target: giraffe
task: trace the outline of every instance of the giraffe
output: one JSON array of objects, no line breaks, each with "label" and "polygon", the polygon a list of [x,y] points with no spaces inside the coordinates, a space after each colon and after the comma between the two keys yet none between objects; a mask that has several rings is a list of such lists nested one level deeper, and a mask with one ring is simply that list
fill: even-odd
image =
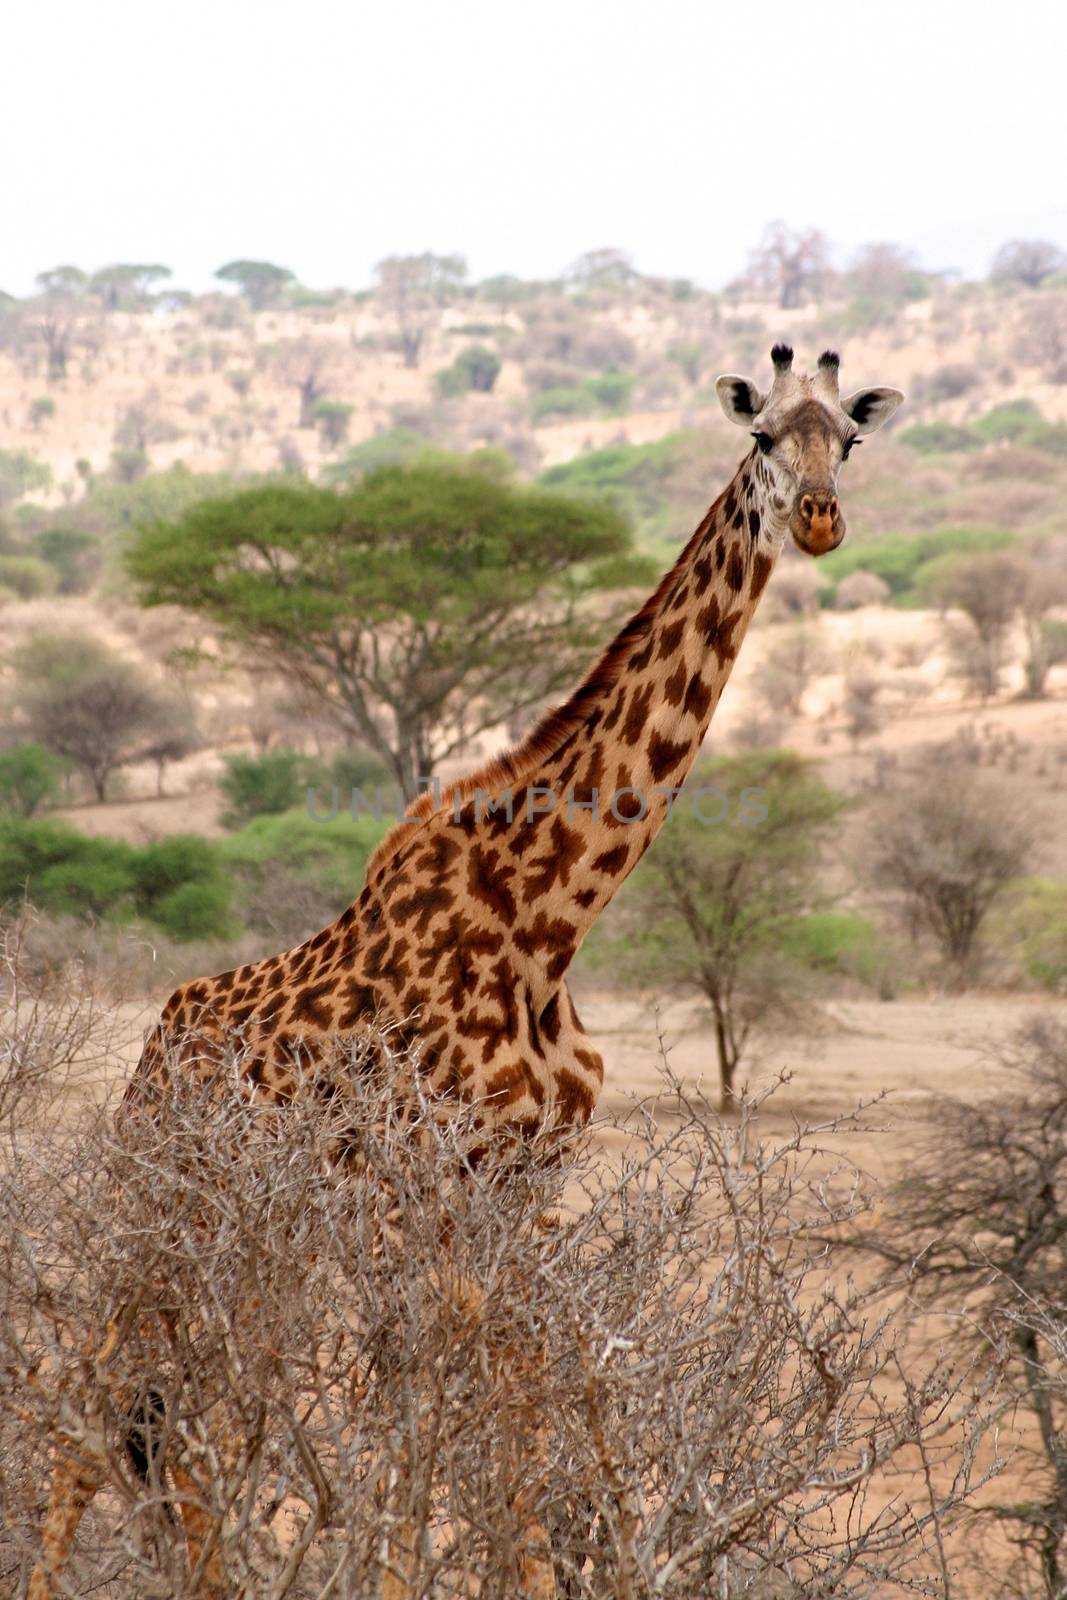
[{"label": "giraffe", "polygon": [[[227,1040],[240,1034],[242,1087],[255,1101],[280,1105],[330,1067],[330,1045],[387,1023],[412,1045],[429,1090],[475,1107],[482,1126],[525,1133],[584,1124],[591,1115],[603,1080],[603,1059],[583,1029],[564,979],[582,940],[661,828],[700,749],[746,631],[789,534],[801,551],[817,557],[839,546],[846,532],[837,492],[838,473],[856,442],[883,424],[904,398],[896,388],[874,387],[839,397],[839,356],[824,350],[812,375],[793,372],[793,350],[779,343],[772,350],[773,382],[766,392],[737,374],[719,377],[715,388],[727,418],[750,433],[754,442],[672,566],[563,705],[547,714],[517,746],[455,784],[428,789],[372,855],[360,895],[334,922],[289,952],[184,984],[168,999],[127,1089],[124,1104],[161,1107],[175,1069],[209,1075]],[[28,1600],[49,1600],[100,1474],[85,1447],[59,1460]],[[532,1562],[526,1593],[539,1597],[555,1593],[550,1567]],[[185,1524],[192,1562],[202,1537],[192,1511]],[[226,1593],[217,1573],[211,1595]]]}]

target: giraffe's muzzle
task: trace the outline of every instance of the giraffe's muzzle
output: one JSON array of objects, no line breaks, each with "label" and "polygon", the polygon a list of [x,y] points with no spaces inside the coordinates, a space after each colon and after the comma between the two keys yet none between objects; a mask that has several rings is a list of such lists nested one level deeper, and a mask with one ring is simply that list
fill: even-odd
[{"label": "giraffe's muzzle", "polygon": [[845,535],[846,527],[836,494],[807,490],[798,495],[791,521],[791,529],[795,543],[804,552],[816,557],[826,554],[839,546]]}]

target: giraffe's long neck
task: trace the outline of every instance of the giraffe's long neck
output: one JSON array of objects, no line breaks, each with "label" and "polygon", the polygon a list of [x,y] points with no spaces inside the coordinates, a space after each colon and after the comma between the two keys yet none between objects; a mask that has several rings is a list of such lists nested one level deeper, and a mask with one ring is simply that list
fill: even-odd
[{"label": "giraffe's long neck", "polygon": [[[507,829],[507,852],[519,861],[513,939],[528,966],[527,979],[543,993],[557,983],[589,929],[657,834],[695,760],[751,618],[772,571],[783,537],[757,453],[743,462],[655,593],[625,626],[564,710],[561,740],[510,789],[514,821]],[[477,797],[466,805],[475,873],[483,860],[488,883],[493,880],[493,829],[478,842],[487,821],[470,814]]]}]

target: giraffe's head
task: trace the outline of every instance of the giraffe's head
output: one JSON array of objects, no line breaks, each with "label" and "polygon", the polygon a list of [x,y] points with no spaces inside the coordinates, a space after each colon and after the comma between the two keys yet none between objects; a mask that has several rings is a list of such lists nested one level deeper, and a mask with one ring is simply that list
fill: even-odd
[{"label": "giraffe's head", "polygon": [[715,386],[728,419],[751,432],[756,441],[755,479],[764,498],[762,526],[781,535],[787,527],[801,551],[816,557],[836,548],[844,538],[846,525],[839,504],[837,485],[839,468],[860,436],[875,431],[896,409],[904,397],[898,389],[884,387],[864,388],[842,399],[839,394],[837,353],[825,351],[819,358],[815,375],[799,375],[792,370],[793,350],[776,344],[771,353],[775,374],[770,390],[763,394],[750,380],[732,374],[719,377]]}]

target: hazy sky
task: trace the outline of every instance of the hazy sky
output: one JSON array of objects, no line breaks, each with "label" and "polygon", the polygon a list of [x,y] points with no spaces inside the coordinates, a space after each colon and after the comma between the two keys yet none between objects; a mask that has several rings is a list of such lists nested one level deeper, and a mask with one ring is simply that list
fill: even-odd
[{"label": "hazy sky", "polygon": [[883,6],[789,0],[534,0],[346,0],[53,0],[45,6],[17,0],[3,30],[6,67],[0,105],[5,212],[0,287],[24,294],[37,271],[67,260],[92,269],[113,260],[163,261],[183,286],[205,287],[215,267],[238,254],[278,260],[310,285],[365,284],[382,254],[428,249],[465,252],[473,273],[554,274],[584,249],[611,244],[630,250],[640,269],[718,283],[737,271],[768,218],[820,225],[842,247],[875,237],[919,241],[945,265],[985,252],[981,224],[1067,234],[1067,139],[1063,81],[1067,10],[1060,0],[899,0]]}]

